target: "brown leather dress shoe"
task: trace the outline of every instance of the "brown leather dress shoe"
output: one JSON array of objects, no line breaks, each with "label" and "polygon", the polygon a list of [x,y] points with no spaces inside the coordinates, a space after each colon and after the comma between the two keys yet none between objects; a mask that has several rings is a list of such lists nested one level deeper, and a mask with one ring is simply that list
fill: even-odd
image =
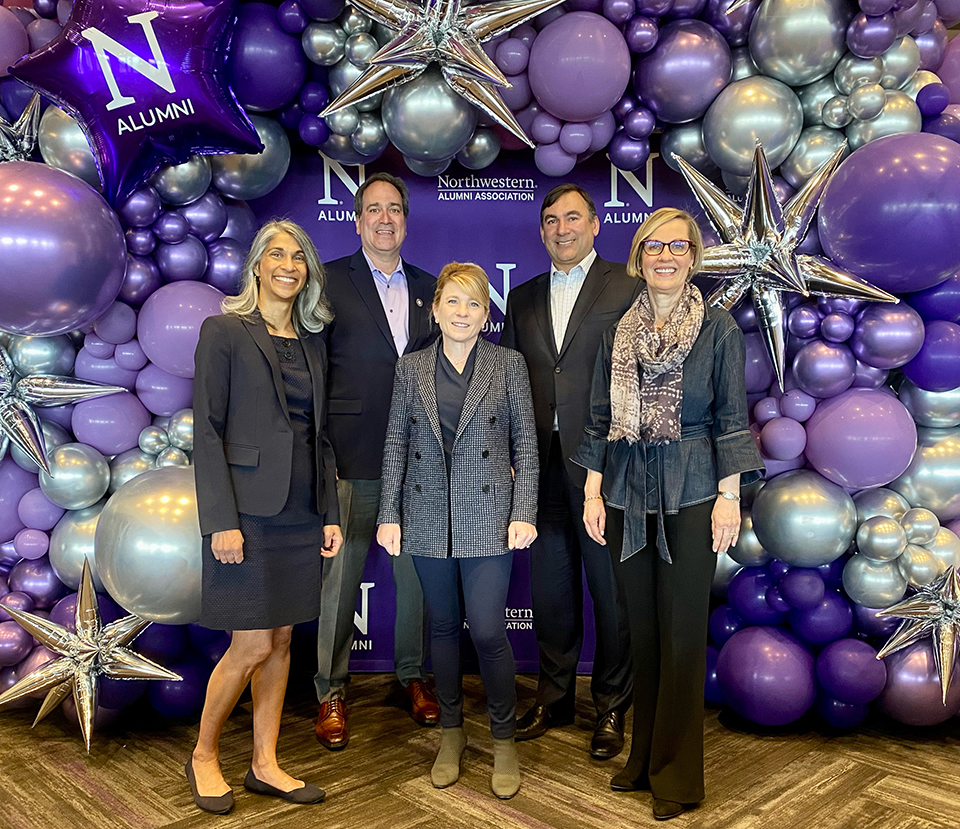
[{"label": "brown leather dress shoe", "polygon": [[347,708],[345,702],[342,698],[336,697],[328,701],[321,703],[315,727],[315,736],[320,743],[330,750],[340,750],[347,746],[349,739],[349,729],[347,719]]},{"label": "brown leather dress shoe", "polygon": [[411,680],[404,690],[411,706],[411,716],[419,724],[430,727],[436,726],[440,719],[440,709],[435,694],[426,682],[419,680]]}]

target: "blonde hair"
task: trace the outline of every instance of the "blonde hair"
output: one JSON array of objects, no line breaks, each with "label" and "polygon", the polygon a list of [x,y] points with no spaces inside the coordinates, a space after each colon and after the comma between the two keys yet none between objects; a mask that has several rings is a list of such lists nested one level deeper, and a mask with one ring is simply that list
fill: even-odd
[{"label": "blonde hair", "polygon": [[443,267],[438,277],[432,306],[436,308],[439,304],[444,289],[451,281],[464,289],[471,298],[481,303],[489,313],[490,304],[489,281],[487,274],[481,267],[473,263],[450,262]]},{"label": "blonde hair", "polygon": [[690,271],[687,277],[689,279],[700,270],[703,258],[703,243],[702,234],[696,221],[691,214],[681,209],[666,207],[654,211],[638,228],[633,238],[626,268],[629,275],[635,278],[642,277],[641,259],[642,255],[642,242],[648,239],[657,228],[673,220],[682,220],[687,224],[689,241],[693,243],[693,259]]},{"label": "blonde hair", "polygon": [[319,332],[333,320],[333,312],[325,293],[325,271],[315,246],[306,231],[296,223],[282,219],[274,219],[263,225],[255,236],[243,267],[241,278],[241,289],[238,295],[226,297],[221,304],[221,313],[237,316],[250,321],[257,310],[259,290],[259,280],[254,271],[274,237],[281,232],[289,234],[297,243],[305,255],[307,270],[306,282],[294,301],[292,320],[295,329],[302,334]]}]

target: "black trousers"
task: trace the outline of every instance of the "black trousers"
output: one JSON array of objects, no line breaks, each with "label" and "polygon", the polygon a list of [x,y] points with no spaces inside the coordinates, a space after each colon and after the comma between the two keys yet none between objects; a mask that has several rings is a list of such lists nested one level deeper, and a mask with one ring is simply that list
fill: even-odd
[{"label": "black trousers", "polygon": [[634,782],[648,778],[653,796],[682,803],[695,803],[704,799],[703,723],[707,633],[710,591],[716,565],[716,555],[713,551],[710,523],[713,500],[680,510],[678,514],[665,516],[665,530],[673,565],[659,558],[656,547],[656,516],[647,516],[647,546],[621,563],[620,558],[623,535],[623,511],[607,509],[606,537],[621,593],[626,597],[634,671],[634,705],[632,745],[626,771]]},{"label": "black trousers", "polygon": [[546,468],[542,469],[537,527],[538,537],[530,549],[532,605],[539,652],[539,677],[537,701],[548,706],[555,712],[574,712],[577,669],[583,642],[583,571],[593,601],[596,644],[591,685],[593,699],[599,715],[614,709],[625,711],[631,702],[631,674],[629,640],[625,605],[619,598],[608,550],[589,539],[582,523],[584,489],[571,479],[565,468],[558,433],[554,433]]}]

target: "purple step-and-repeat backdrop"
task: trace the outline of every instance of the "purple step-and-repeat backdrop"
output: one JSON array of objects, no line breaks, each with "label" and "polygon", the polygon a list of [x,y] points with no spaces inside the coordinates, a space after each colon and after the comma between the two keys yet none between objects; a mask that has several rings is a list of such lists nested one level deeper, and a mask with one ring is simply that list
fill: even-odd
[{"label": "purple step-and-repeat backdrop", "polygon": [[[410,188],[410,214],[403,258],[435,274],[450,260],[473,261],[484,267],[491,281],[492,315],[484,336],[498,340],[509,290],[548,268],[549,262],[539,236],[539,211],[544,195],[561,180],[548,177],[535,168],[532,158],[522,159],[506,152],[496,163],[476,173],[453,163],[443,175],[427,179],[411,174],[400,159],[386,157],[367,167],[345,167],[320,155],[293,158],[290,171],[277,190],[250,204],[262,221],[279,216],[294,219],[310,232],[325,262],[353,253],[360,246],[354,223],[353,197],[365,176],[382,170],[401,176]],[[636,226],[656,207],[679,206],[699,215],[698,207],[682,179],[653,153],[644,170],[627,174],[613,167],[605,157],[596,156],[577,166],[569,179],[586,188],[595,202],[601,226],[595,249],[611,261],[625,261]],[[351,668],[360,671],[392,671],[394,592],[387,553],[375,545],[369,557],[355,615],[355,640]],[[530,602],[528,553],[516,554],[505,619],[520,671],[536,671],[538,663]],[[580,669],[589,673],[593,656],[592,607],[585,587],[586,634]]]}]

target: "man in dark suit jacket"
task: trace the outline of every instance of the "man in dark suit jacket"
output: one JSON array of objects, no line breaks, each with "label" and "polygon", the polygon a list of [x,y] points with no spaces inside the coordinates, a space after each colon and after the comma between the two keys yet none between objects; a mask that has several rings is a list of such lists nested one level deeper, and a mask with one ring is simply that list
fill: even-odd
[{"label": "man in dark suit jacket", "polygon": [[519,350],[526,359],[532,387],[540,463],[538,536],[531,549],[532,606],[540,657],[537,703],[518,720],[517,740],[540,737],[548,728],[573,723],[577,668],[583,640],[582,566],[593,601],[596,641],[591,690],[599,719],[591,743],[591,755],[600,759],[616,756],[623,747],[623,716],[630,703],[632,687],[628,630],[623,602],[619,601],[609,551],[588,538],[582,519],[585,471],[569,461],[579,445],[587,415],[593,369],[603,333],[621,317],[637,295],[643,283],[628,276],[623,265],[602,260],[592,247],[600,226],[592,198],[579,185],[561,184],[546,195],[541,211],[541,237],[552,263],[552,269],[513,289],[508,298],[501,344]]},{"label": "man in dark suit jacket", "polygon": [[[383,448],[397,357],[423,348],[436,338],[429,319],[436,279],[432,275],[401,260],[400,251],[405,235],[409,204],[406,186],[398,177],[378,172],[359,186],[355,199],[356,225],[362,249],[327,265],[327,295],[334,309],[335,321],[325,329],[329,364],[329,399],[328,432],[336,457],[344,543],[339,556],[324,562],[318,641],[318,670],[315,680],[320,706],[316,727],[317,740],[330,749],[345,748],[349,738],[345,692],[354,633],[354,613],[367,555],[376,530]],[[397,605],[394,646],[396,673],[410,701],[412,716],[423,725],[436,725],[440,711],[425,676],[424,602],[419,582],[410,557],[392,558]]]}]

